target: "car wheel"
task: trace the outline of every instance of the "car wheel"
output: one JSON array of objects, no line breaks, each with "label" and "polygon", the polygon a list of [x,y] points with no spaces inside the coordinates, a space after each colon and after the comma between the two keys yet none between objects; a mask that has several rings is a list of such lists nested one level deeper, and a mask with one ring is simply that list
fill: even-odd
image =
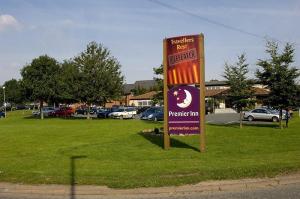
[{"label": "car wheel", "polygon": [[280,120],[276,117],[272,117],[272,121],[274,122],[278,122]]},{"label": "car wheel", "polygon": [[250,122],[254,120],[253,116],[248,116],[248,121],[250,121]]}]

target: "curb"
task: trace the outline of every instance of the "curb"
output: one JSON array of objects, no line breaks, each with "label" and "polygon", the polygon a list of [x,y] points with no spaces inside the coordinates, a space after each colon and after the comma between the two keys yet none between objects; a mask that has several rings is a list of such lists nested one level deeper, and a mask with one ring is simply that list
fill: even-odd
[{"label": "curb", "polygon": [[194,185],[185,185],[176,187],[174,186],[169,187],[147,188],[123,189],[112,189],[105,186],[98,186],[82,185],[74,187],[66,185],[27,185],[7,183],[0,183],[0,195],[12,195],[16,196],[21,195],[30,195],[67,196],[71,195],[86,196],[130,196],[157,195],[167,195],[202,192],[201,193],[209,192],[232,191],[236,191],[252,189],[267,188],[279,186],[284,185],[296,184],[300,183],[300,173],[296,173],[291,175],[279,176],[272,178],[247,179],[237,180],[211,181],[201,182]]}]

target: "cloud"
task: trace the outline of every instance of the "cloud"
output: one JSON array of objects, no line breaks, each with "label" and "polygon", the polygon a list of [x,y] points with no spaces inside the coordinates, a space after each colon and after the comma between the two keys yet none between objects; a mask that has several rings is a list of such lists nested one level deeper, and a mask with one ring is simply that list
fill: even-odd
[{"label": "cloud", "polygon": [[11,15],[7,15],[3,14],[5,15],[0,15],[0,32],[6,30],[10,29],[19,30],[21,28],[21,24]]}]

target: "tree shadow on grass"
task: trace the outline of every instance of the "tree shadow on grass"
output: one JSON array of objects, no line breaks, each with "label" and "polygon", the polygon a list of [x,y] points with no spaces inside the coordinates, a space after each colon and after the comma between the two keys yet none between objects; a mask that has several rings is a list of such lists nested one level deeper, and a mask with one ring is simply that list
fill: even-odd
[{"label": "tree shadow on grass", "polygon": [[143,122],[143,123],[150,124],[154,124],[163,125],[163,121],[159,121],[149,120],[139,120]]},{"label": "tree shadow on grass", "polygon": [[[147,133],[139,132],[138,134],[147,140],[156,145],[162,148],[164,148],[163,135],[164,134]],[[172,148],[183,148],[190,149],[194,150],[198,152],[201,151],[198,148],[191,146],[173,137],[170,137],[170,144]]]}]

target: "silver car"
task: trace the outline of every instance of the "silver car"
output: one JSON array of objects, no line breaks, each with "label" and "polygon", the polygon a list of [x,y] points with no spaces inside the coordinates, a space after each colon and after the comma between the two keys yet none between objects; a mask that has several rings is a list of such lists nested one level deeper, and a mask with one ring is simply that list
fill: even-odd
[{"label": "silver car", "polygon": [[[50,116],[48,115],[56,110],[52,107],[43,107],[43,112],[44,116]],[[35,110],[37,111],[33,111],[32,114],[35,116],[39,116],[40,114],[40,110]]]},{"label": "silver car", "polygon": [[112,118],[127,119],[132,118],[130,119],[134,118],[134,115],[132,111],[127,111],[127,109],[121,108],[117,110],[108,114],[108,117]]},{"label": "silver car", "polygon": [[[278,111],[264,108],[256,108],[258,109],[254,109],[248,112],[245,112],[244,115],[244,119],[247,119],[248,121],[259,120],[270,120],[274,122],[278,122],[279,120],[279,113]],[[284,113],[282,117],[284,118]]]}]

